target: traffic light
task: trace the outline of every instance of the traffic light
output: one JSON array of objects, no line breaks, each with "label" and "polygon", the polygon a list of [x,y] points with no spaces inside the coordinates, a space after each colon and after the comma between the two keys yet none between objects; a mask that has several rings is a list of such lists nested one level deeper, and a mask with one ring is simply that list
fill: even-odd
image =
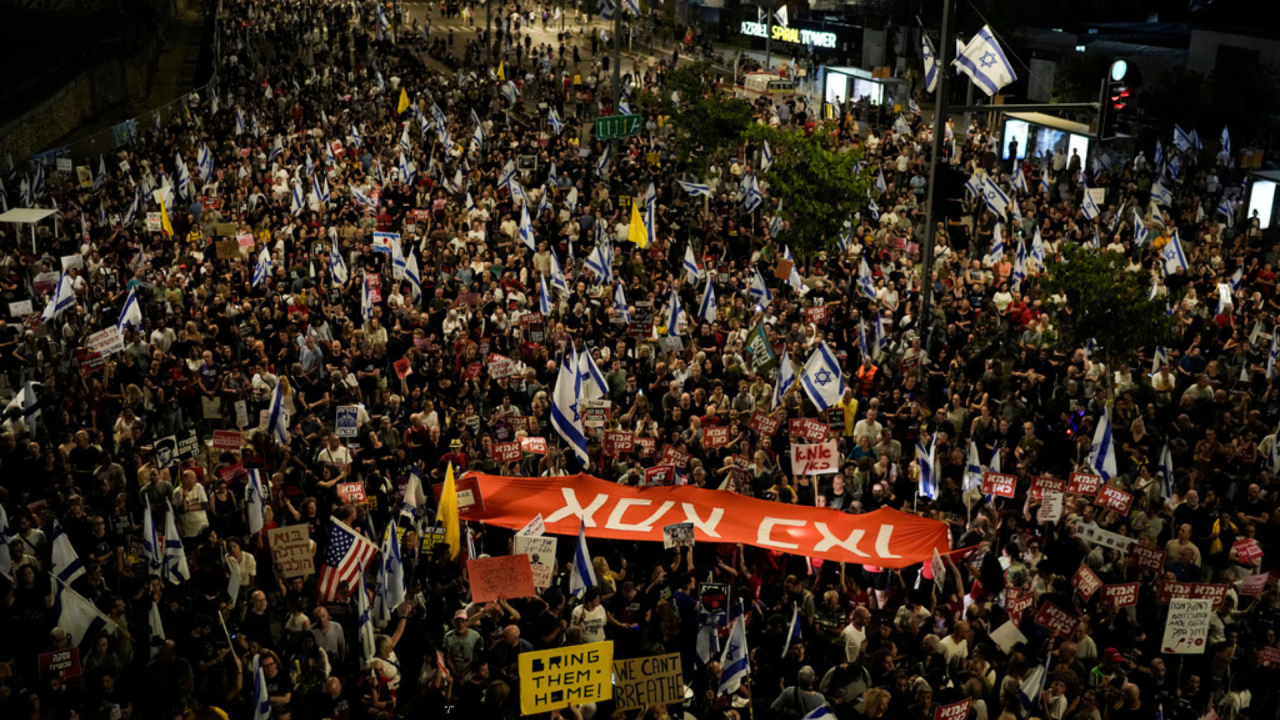
[{"label": "traffic light", "polygon": [[1130,90],[1125,81],[1125,76],[1127,72],[1127,63],[1123,60],[1118,60],[1112,64],[1108,74],[1103,83],[1102,95],[1100,101],[1098,133],[1100,139],[1105,140],[1115,138],[1118,134],[1118,127],[1122,117],[1122,113],[1130,103]]}]

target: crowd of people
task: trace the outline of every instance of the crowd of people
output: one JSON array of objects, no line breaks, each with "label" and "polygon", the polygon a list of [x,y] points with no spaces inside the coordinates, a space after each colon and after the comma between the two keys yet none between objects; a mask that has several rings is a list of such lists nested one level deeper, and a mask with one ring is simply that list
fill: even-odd
[{"label": "crowd of people", "polygon": [[[1054,147],[1009,165],[986,128],[953,129],[965,173],[1005,187],[1020,215],[1000,217],[976,194],[938,228],[934,267],[920,267],[931,128],[917,116],[886,127],[849,118],[825,126],[884,178],[875,213],[832,219],[828,250],[792,256],[753,146],[702,179],[708,197],[693,195],[670,133],[633,92],[632,111],[651,115],[642,134],[604,149],[579,122],[590,113],[555,62],[574,47],[533,46],[516,12],[501,13],[502,77],[478,47],[444,63],[453,46],[406,31],[374,4],[226,0],[216,24],[222,49],[217,87],[89,166],[93,181],[25,166],[9,172],[5,200],[59,210],[30,253],[10,225],[0,255],[0,284],[8,301],[32,306],[0,322],[0,361],[13,393],[0,438],[0,660],[0,716],[27,719],[511,717],[519,716],[520,654],[610,639],[616,658],[679,653],[686,699],[624,714],[648,718],[819,717],[932,719],[937,708],[968,700],[972,720],[1191,720],[1277,717],[1277,596],[1271,560],[1277,550],[1280,394],[1273,378],[1276,271],[1280,250],[1237,206],[1241,179],[1229,152],[1167,142],[1158,161],[1140,155],[1089,168]],[[599,370],[611,405],[606,427],[585,429],[590,474],[636,486],[668,445],[691,457],[675,483],[857,515],[890,507],[944,523],[950,543],[936,567],[883,568],[700,540],[691,550],[590,538],[595,586],[571,593],[573,543],[561,541],[552,585],[534,596],[470,602],[468,559],[512,554],[512,531],[471,521],[454,548],[439,539],[435,488],[453,471],[557,479],[585,467],[554,426],[551,400],[562,366],[585,353]],[[1063,347],[1039,279],[1067,245],[1099,245],[1167,297],[1179,324],[1176,342],[1106,364],[1104,349]],[[374,558],[362,583],[320,592],[320,569],[336,554],[334,527],[348,528],[380,547],[394,533],[405,570],[405,602],[381,609],[372,645],[361,642],[360,608],[378,592]],[[838,474],[796,475],[787,434],[751,430],[752,414],[820,419],[840,446]],[[708,583],[728,587],[737,610],[717,639],[744,627],[751,664],[742,682],[722,683],[721,653],[707,649],[699,596]],[[836,407],[820,414],[800,384],[778,388],[779,357],[800,363],[824,342],[838,356],[848,388]],[[1216,598],[1204,641],[1190,654],[1162,652],[1171,581]],[[1133,497],[1126,512],[1082,490],[1046,513],[1044,476],[1064,481],[1080,470]],[[273,528],[303,529],[317,573],[287,577],[266,540]],[[764,104],[758,121],[812,133],[818,122],[794,104],[779,114]],[[520,437],[545,437],[546,451],[498,461],[493,446]],[[549,716],[585,720],[616,712],[610,700],[554,710]],[[605,453],[605,428],[654,440],[629,452]],[[982,492],[984,469],[1016,476],[1012,498]],[[1107,195],[1094,219],[1083,208],[1084,176]],[[1131,586],[1133,603],[1081,584],[1083,567],[1105,588]],[[739,192],[754,175],[765,202],[746,214]],[[653,203],[642,243],[630,227],[637,202]],[[917,448],[933,448],[932,486],[922,487]],[[1065,632],[1034,620],[1051,603],[1066,615]],[[730,427],[730,444],[705,449],[705,430]],[[920,317],[921,283],[932,283],[936,304]],[[1110,456],[1090,442],[1108,421]],[[658,75],[636,73],[636,89],[656,89]],[[710,283],[717,308],[697,313]],[[1174,236],[1186,260],[1166,262]],[[774,279],[784,254],[795,272]]]}]

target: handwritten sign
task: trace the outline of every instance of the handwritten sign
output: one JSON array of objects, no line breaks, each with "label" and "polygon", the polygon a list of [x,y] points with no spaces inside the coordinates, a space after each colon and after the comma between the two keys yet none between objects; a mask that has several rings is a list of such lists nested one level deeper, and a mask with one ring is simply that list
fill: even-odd
[{"label": "handwritten sign", "polygon": [[9,307],[10,317],[19,318],[24,318],[34,313],[34,311],[31,299],[9,303]]},{"label": "handwritten sign", "polygon": [[522,452],[526,452],[535,454],[544,455],[547,453],[547,446],[546,439],[542,437],[523,437],[518,440]]},{"label": "handwritten sign", "polygon": [[342,504],[351,505],[362,504],[366,502],[365,489],[362,482],[350,482],[346,483],[339,483],[335,489],[339,500]]},{"label": "handwritten sign", "polygon": [[520,448],[520,442],[511,442],[495,444],[492,447],[493,456],[495,461],[500,463],[517,462],[521,460],[523,454]]},{"label": "handwritten sign", "polygon": [[705,427],[703,430],[703,448],[707,450],[713,450],[728,445],[730,441],[730,427],[725,426],[723,427]]},{"label": "handwritten sign", "polygon": [[491,379],[499,379],[514,376],[520,374],[519,363],[502,355],[494,354],[490,354],[488,359],[489,375]]},{"label": "handwritten sign", "polygon": [[499,599],[519,598],[537,595],[528,557],[523,555],[510,555],[491,558],[472,558],[467,564],[473,602],[479,603],[495,601]]},{"label": "handwritten sign", "polygon": [[1136,606],[1138,601],[1139,582],[1103,586],[1101,600],[1104,605],[1117,608]]},{"label": "handwritten sign", "polygon": [[748,425],[749,429],[757,432],[764,436],[770,436],[775,435],[781,424],[779,419],[761,412],[757,410],[752,412]]},{"label": "handwritten sign", "polygon": [[1088,495],[1091,496],[1096,495],[1102,483],[1102,479],[1099,475],[1087,473],[1074,472],[1069,475],[1067,493],[1072,494]]},{"label": "handwritten sign", "polygon": [[1102,486],[1097,496],[1097,501],[1098,505],[1106,509],[1112,510],[1122,515],[1127,515],[1133,502],[1133,497],[1131,494],[1110,486]]},{"label": "handwritten sign", "polygon": [[[655,705],[663,706],[683,702],[685,692],[680,653],[672,653],[662,655],[613,661],[614,702],[616,711],[627,711],[645,708]],[[962,717],[947,720],[964,720]]]},{"label": "handwritten sign", "polygon": [[806,475],[833,474],[837,472],[840,460],[838,449],[838,441],[833,441],[811,444],[791,444],[791,452],[792,472],[796,475]]},{"label": "handwritten sign", "polygon": [[1158,573],[1163,570],[1166,558],[1166,554],[1164,550],[1157,548],[1145,546],[1135,542],[1129,545],[1127,556],[1129,564],[1133,567]]},{"label": "handwritten sign", "polygon": [[1165,654],[1204,654],[1209,621],[1212,610],[1211,601],[1206,599],[1176,598],[1171,601],[1161,646],[1161,652]]},{"label": "handwritten sign", "polygon": [[1055,478],[1051,476],[1037,476],[1032,479],[1029,491],[1029,495],[1031,499],[1038,500],[1043,499],[1045,492],[1052,492],[1065,493],[1067,488],[1067,482],[1059,478]]},{"label": "handwritten sign", "polygon": [[542,589],[550,587],[556,568],[556,556],[557,538],[549,536],[527,536],[517,535],[513,540],[513,553],[518,556],[527,556],[535,588]]},{"label": "handwritten sign", "polygon": [[239,450],[241,446],[241,433],[237,431],[215,430],[213,434],[213,448],[220,449]]},{"label": "handwritten sign", "polygon": [[1034,618],[1036,623],[1041,625],[1050,631],[1065,638],[1071,638],[1079,623],[1078,619],[1052,602],[1046,602],[1041,605]]},{"label": "handwritten sign", "polygon": [[1274,648],[1265,646],[1261,648],[1262,652],[1262,657],[1261,664],[1265,667],[1280,667],[1280,648]]},{"label": "handwritten sign", "polygon": [[612,674],[613,642],[604,642],[522,653],[518,657],[518,665],[521,715],[534,715],[574,705],[610,700],[613,696]]},{"label": "handwritten sign", "polygon": [[994,494],[1001,497],[1010,498],[1014,497],[1016,489],[1016,484],[1017,480],[1016,476],[1006,474],[989,472],[984,472],[982,482],[982,493],[988,495]]},{"label": "handwritten sign", "polygon": [[645,486],[671,486],[675,484],[676,476],[676,470],[674,466],[668,464],[665,464],[645,469],[645,478],[644,482]]},{"label": "handwritten sign", "polygon": [[236,241],[239,248],[253,248],[255,245],[255,237],[250,233],[241,233],[236,236]]},{"label": "handwritten sign", "polygon": [[1100,578],[1086,565],[1082,564],[1073,575],[1072,580],[1072,585],[1080,596],[1087,601],[1101,588],[1103,584]]},{"label": "handwritten sign", "polygon": [[791,438],[815,443],[824,442],[830,429],[826,424],[819,421],[807,418],[794,418],[789,421],[788,428]]},{"label": "handwritten sign", "polygon": [[1037,512],[1037,518],[1040,523],[1055,523],[1059,521],[1063,515],[1065,495],[1061,492],[1046,492],[1041,499],[1041,504]]},{"label": "handwritten sign", "polygon": [[113,325],[103,330],[94,333],[88,336],[86,343],[88,350],[93,353],[97,353],[103,356],[107,356],[124,349],[123,338],[119,329]]},{"label": "handwritten sign", "polygon": [[633,433],[622,431],[607,431],[604,433],[603,450],[605,454],[611,457],[618,457],[625,453],[634,451],[635,447],[635,437]]},{"label": "handwritten sign", "polygon": [[308,576],[315,572],[307,525],[294,525],[285,527],[269,529],[268,540],[278,574],[285,578]]}]

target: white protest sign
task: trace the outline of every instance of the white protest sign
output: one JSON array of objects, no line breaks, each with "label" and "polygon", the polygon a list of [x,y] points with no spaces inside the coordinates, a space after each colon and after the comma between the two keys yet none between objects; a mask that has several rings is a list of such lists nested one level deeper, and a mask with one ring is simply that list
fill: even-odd
[{"label": "white protest sign", "polygon": [[545,534],[545,523],[542,515],[540,513],[534,518],[523,528],[517,533],[517,537],[539,537]]},{"label": "white protest sign", "polygon": [[1050,523],[1059,521],[1062,517],[1064,506],[1064,493],[1053,491],[1045,491],[1042,496],[1042,501],[1037,516],[1038,521],[1042,523]]},{"label": "white protest sign", "polygon": [[1168,616],[1161,645],[1163,654],[1204,654],[1209,620],[1212,611],[1212,599],[1173,598],[1170,602]]},{"label": "white protest sign", "polygon": [[117,327],[111,326],[105,329],[90,335],[87,339],[87,346],[90,351],[106,356],[122,350],[124,346],[123,339],[120,331]]},{"label": "white protest sign", "polygon": [[146,216],[146,229],[150,232],[160,232],[162,229],[162,225],[161,214],[158,212],[148,212]]},{"label": "white protest sign", "polygon": [[998,647],[1007,654],[1018,644],[1028,642],[1028,639],[1019,629],[1012,620],[1009,620],[991,633],[990,638],[997,643]]},{"label": "white protest sign", "polygon": [[82,255],[78,254],[74,254],[60,257],[62,270],[77,269],[84,269],[84,261]]},{"label": "white protest sign", "polygon": [[544,589],[550,587],[554,575],[556,564],[556,556],[557,538],[550,536],[525,536],[517,535],[513,540],[513,553],[517,555],[526,555],[529,559],[535,587],[539,589]]},{"label": "white protest sign", "polygon": [[792,473],[797,475],[836,474],[840,460],[837,440],[820,443],[808,444],[793,443],[791,447],[792,453]]},{"label": "white protest sign", "polygon": [[23,318],[34,313],[31,299],[9,303],[10,317]]},{"label": "white protest sign", "polygon": [[933,550],[931,565],[931,570],[933,575],[933,579],[939,593],[944,590],[945,582],[945,566],[941,557],[936,547]]}]

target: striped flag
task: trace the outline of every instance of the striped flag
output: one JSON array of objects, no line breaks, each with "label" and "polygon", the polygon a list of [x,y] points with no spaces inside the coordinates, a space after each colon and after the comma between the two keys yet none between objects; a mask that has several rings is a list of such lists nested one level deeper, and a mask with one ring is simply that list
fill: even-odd
[{"label": "striped flag", "polygon": [[[329,539],[319,577],[319,594],[321,601],[327,602],[347,597],[356,589],[358,577],[362,575],[367,564],[377,551],[377,546],[334,517],[330,529]],[[341,587],[346,584],[345,592]]]}]

